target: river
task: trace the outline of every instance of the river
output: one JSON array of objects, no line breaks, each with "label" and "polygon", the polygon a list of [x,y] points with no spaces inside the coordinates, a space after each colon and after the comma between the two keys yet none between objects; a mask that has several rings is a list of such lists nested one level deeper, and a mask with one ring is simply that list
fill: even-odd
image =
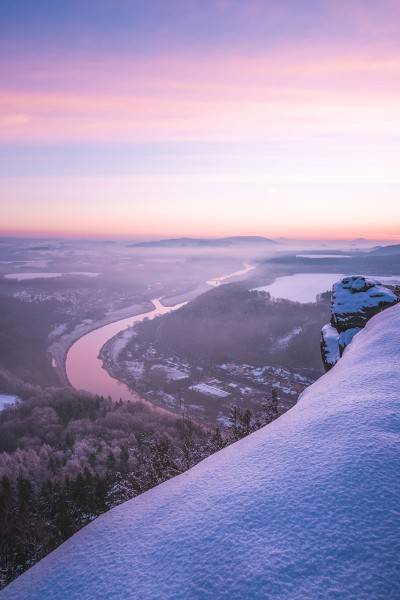
[{"label": "river", "polygon": [[77,340],[68,351],[66,362],[66,371],[69,382],[76,389],[85,390],[97,395],[110,396],[115,400],[141,400],[152,405],[153,404],[141,398],[137,393],[130,391],[126,385],[111,377],[103,367],[103,361],[98,357],[101,349],[107,341],[125,329],[147,318],[151,319],[157,316],[168,313],[181,307],[184,303],[178,304],[172,307],[166,307],[161,304],[160,299],[153,299],[152,302],[154,306],[153,310],[129,317],[106,325],[94,330]]},{"label": "river", "polygon": [[206,283],[211,286],[214,287],[221,285],[224,280],[229,279],[235,276],[240,276],[246,274],[252,270],[254,270],[256,267],[248,263],[244,263],[244,269],[235,272],[230,274],[214,278],[207,281]]},{"label": "river", "polygon": [[[172,306],[163,306],[159,298],[151,300],[155,308],[151,311],[139,314],[105,325],[86,334],[76,341],[69,349],[66,360],[66,371],[69,383],[76,389],[89,391],[94,394],[109,396],[115,400],[140,400],[154,407],[154,404],[144,399],[134,392],[130,391],[126,385],[111,377],[103,367],[103,363],[99,356],[101,349],[107,341],[122,331],[141,321],[146,317],[150,319],[170,312],[183,306],[186,302],[179,303]],[[256,267],[245,263],[243,270],[206,281],[210,287],[220,285],[221,282],[234,276],[243,275]]]}]

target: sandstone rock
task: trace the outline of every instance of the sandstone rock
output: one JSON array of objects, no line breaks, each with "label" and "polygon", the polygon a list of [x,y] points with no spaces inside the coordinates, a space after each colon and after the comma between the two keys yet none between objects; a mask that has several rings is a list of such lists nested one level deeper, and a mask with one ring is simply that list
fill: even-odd
[{"label": "sandstone rock", "polygon": [[339,346],[339,334],[335,328],[331,324],[327,324],[322,328],[321,335],[321,353],[324,366],[326,371],[330,370],[336,363],[340,359]]},{"label": "sandstone rock", "polygon": [[382,285],[380,281],[371,279],[361,276],[350,276],[344,278],[333,286],[333,293],[331,309],[331,321],[321,329],[321,353],[324,366],[327,371],[333,367],[342,355],[345,349],[351,342],[353,338],[365,325],[370,318],[383,310],[392,306],[400,301],[400,297],[395,293]]},{"label": "sandstone rock", "polygon": [[380,281],[371,279],[361,276],[350,276],[333,285],[332,309],[331,324],[341,333],[353,328],[363,328],[370,318],[384,309],[394,305],[399,301],[398,297],[390,290],[384,287]]}]

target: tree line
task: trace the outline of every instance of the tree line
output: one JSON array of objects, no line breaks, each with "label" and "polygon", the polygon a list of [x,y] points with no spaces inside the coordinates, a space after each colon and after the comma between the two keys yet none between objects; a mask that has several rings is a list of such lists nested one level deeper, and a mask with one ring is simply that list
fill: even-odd
[{"label": "tree line", "polygon": [[264,401],[255,413],[232,406],[228,427],[211,430],[183,416],[167,415],[139,402],[114,402],[110,399],[76,391],[70,388],[39,389],[25,386],[25,400],[0,412],[0,585],[4,586],[102,513],[176,475],[182,473],[213,453],[238,440],[275,419],[278,415],[278,400],[275,393]]},{"label": "tree line", "polygon": [[[330,320],[330,312],[329,301],[323,297],[319,302],[304,304],[281,299],[273,300],[268,293],[248,290],[240,283],[222,285],[200,296],[178,310],[151,320],[143,321],[135,326],[136,335],[119,356],[121,361],[142,357],[151,344],[160,354],[183,356],[188,362],[209,366],[224,362],[231,362],[259,366],[267,364],[286,367],[303,367],[321,370],[322,364],[319,349],[320,332],[323,325]],[[287,343],[279,342],[296,329],[298,330]]]}]

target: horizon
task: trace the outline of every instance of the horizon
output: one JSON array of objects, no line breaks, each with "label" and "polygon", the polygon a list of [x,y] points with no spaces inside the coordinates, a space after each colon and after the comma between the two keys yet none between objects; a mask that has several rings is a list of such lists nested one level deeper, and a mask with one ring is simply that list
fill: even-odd
[{"label": "horizon", "polygon": [[212,240],[225,239],[234,237],[241,238],[263,238],[277,243],[276,251],[281,244],[284,247],[286,243],[335,244],[355,243],[357,242],[364,243],[390,245],[400,244],[400,236],[395,235],[391,238],[375,237],[340,237],[334,238],[330,237],[322,238],[290,237],[280,236],[274,237],[266,235],[243,235],[238,233],[215,235],[209,235],[205,233],[202,235],[178,234],[170,237],[160,234],[134,235],[124,234],[116,235],[107,235],[107,233],[101,233],[89,235],[83,235],[78,233],[36,232],[9,232],[3,233],[0,229],[0,241],[9,240],[36,240],[88,242],[94,242],[133,243],[166,241],[183,239],[200,240]]},{"label": "horizon", "polygon": [[5,6],[0,27],[0,65],[3,88],[0,98],[0,173],[2,221],[0,235],[158,238],[251,235],[306,240],[351,240],[362,237],[375,242],[400,240],[400,218],[398,156],[400,144],[399,55],[398,23],[400,6],[391,0],[384,0],[377,6],[333,0],[247,2],[242,5],[232,0],[163,2],[88,0],[84,5],[76,0],[56,6],[48,0],[26,1]]}]

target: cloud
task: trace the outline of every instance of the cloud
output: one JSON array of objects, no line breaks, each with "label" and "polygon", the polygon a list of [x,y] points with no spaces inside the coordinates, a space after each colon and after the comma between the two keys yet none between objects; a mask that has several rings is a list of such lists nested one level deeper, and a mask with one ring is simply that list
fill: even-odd
[{"label": "cloud", "polygon": [[27,115],[23,114],[15,114],[13,115],[5,115],[0,118],[0,126],[9,127],[18,126],[23,125],[29,122],[29,119]]},{"label": "cloud", "polygon": [[93,62],[89,60],[56,62],[50,60],[32,69],[29,63],[15,67],[17,83],[7,86],[7,76],[0,104],[0,117],[6,124],[18,126],[3,131],[2,141],[19,140],[34,141],[57,140],[116,141],[163,140],[230,140],[292,138],[337,133],[387,135],[400,135],[399,100],[400,85],[396,76],[400,66],[400,59],[393,56],[370,57],[357,54],[345,56],[318,56],[308,51],[302,55],[288,51],[277,60],[267,55],[256,58],[221,56],[212,61],[195,56],[178,57],[174,55],[157,60]]}]

